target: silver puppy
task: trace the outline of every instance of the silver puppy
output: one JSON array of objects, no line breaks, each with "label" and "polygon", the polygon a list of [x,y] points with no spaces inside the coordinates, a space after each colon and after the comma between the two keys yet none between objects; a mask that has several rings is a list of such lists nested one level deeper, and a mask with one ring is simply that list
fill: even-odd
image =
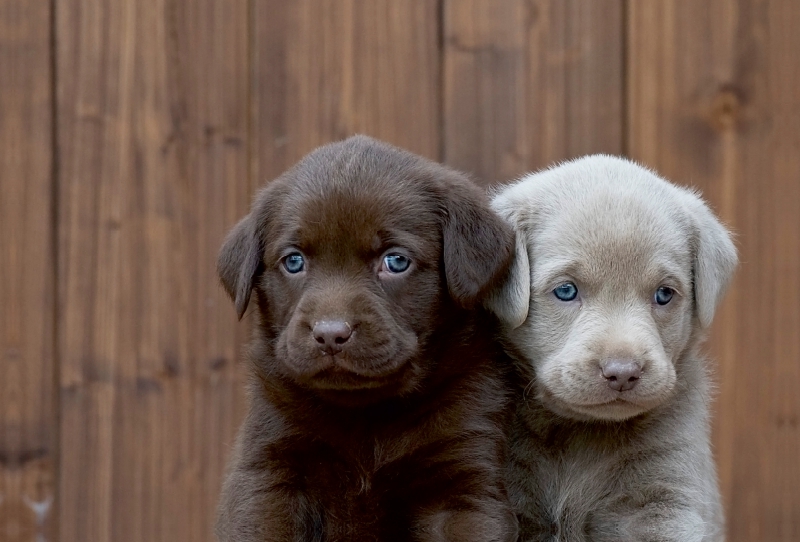
[{"label": "silver puppy", "polygon": [[497,193],[492,205],[517,230],[517,256],[507,283],[487,304],[507,326],[506,345],[519,362],[525,389],[511,437],[510,493],[520,517],[522,541],[669,541],[682,542],[723,540],[723,519],[709,437],[710,384],[706,361],[698,350],[738,260],[730,234],[695,193],[671,184],[630,161],[598,154],[580,159],[526,177]]}]

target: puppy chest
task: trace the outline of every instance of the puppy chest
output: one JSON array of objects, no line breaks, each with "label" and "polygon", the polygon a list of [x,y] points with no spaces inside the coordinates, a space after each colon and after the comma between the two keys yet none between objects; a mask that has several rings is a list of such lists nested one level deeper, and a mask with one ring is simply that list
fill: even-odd
[{"label": "puppy chest", "polygon": [[529,452],[523,457],[516,457],[512,465],[510,491],[520,516],[521,541],[576,542],[585,540],[585,533],[592,516],[605,506],[604,501],[613,490],[613,473],[601,456],[586,457],[590,454],[570,454],[568,449],[559,453],[551,453],[543,451]]},{"label": "puppy chest", "polygon": [[401,460],[385,464],[377,462],[372,458],[356,459],[329,449],[320,449],[300,463],[295,463],[296,475],[296,488],[307,497],[308,501],[321,519],[321,526],[325,541],[351,540],[381,540],[380,532],[389,535],[398,529],[408,529],[420,509],[420,505],[438,489],[429,477],[421,476],[411,461]]}]

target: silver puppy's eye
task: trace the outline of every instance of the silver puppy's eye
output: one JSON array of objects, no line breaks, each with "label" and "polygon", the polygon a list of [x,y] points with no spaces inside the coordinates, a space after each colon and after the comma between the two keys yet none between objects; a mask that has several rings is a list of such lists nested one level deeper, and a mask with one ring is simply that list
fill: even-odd
[{"label": "silver puppy's eye", "polygon": [[574,300],[577,296],[578,291],[577,287],[574,283],[570,282],[566,282],[554,288],[553,293],[559,300],[564,301],[570,301]]},{"label": "silver puppy's eye", "polygon": [[673,289],[665,286],[661,286],[663,287],[658,288],[654,296],[654,301],[659,305],[667,305],[671,300],[675,292]]},{"label": "silver puppy's eye", "polygon": [[386,255],[383,259],[383,265],[385,269],[391,273],[401,273],[407,270],[411,263],[409,258],[400,254],[393,253]]},{"label": "silver puppy's eye", "polygon": [[299,253],[294,252],[290,254],[285,257],[283,261],[283,265],[287,272],[294,274],[301,272],[304,268],[304,260],[303,256]]}]

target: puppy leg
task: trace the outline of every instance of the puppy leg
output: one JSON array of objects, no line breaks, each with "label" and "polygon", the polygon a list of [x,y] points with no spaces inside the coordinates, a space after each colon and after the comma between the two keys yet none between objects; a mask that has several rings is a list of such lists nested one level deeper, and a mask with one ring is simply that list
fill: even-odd
[{"label": "puppy leg", "polygon": [[[723,542],[721,515],[714,485],[681,476],[670,481],[637,488],[630,482],[626,493],[590,515],[586,523],[586,532],[591,533],[589,539],[594,542]],[[646,469],[644,475],[655,479],[656,472]]]},{"label": "puppy leg", "polygon": [[606,517],[601,521],[590,521],[587,531],[591,542],[721,542],[723,538],[718,526],[707,523],[696,511],[677,506],[660,503],[648,505],[623,517]]},{"label": "puppy leg", "polygon": [[304,493],[288,488],[275,487],[274,482],[265,481],[263,472],[234,471],[228,476],[219,509],[216,534],[220,542],[322,542],[324,537],[324,517],[320,509]]},{"label": "puppy leg", "polygon": [[492,500],[485,500],[479,503],[473,503],[461,509],[445,509],[431,512],[423,516],[419,522],[415,540],[422,542],[510,542],[516,540],[517,534],[516,520],[509,506],[504,502]]}]

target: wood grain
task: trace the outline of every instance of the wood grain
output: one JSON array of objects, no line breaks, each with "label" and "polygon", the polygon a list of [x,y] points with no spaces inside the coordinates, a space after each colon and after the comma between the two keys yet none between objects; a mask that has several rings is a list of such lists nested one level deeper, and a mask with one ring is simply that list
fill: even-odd
[{"label": "wood grain", "polygon": [[444,159],[448,164],[471,172],[485,182],[508,180],[530,170],[543,167],[553,162],[595,152],[619,154],[623,152],[623,3],[618,0],[512,0],[501,2],[489,0],[444,0]]},{"label": "wood grain", "polygon": [[242,335],[215,275],[216,254],[226,229],[247,210],[251,189],[248,173],[248,32],[246,3],[205,0],[126,0],[115,2],[64,0],[57,2],[58,138],[61,159],[59,181],[59,327],[61,442],[59,481],[61,542],[212,540],[211,527],[224,463],[242,410],[243,396],[237,360]]},{"label": "wood grain", "polygon": [[50,53],[50,2],[46,0],[17,1],[0,0],[0,233],[0,361],[0,499],[0,540],[12,542],[33,540],[36,536],[52,541],[57,531],[54,514],[56,492],[55,477],[58,460],[55,401],[54,294],[55,279],[53,232],[52,60]]},{"label": "wood grain", "polygon": [[437,0],[377,0],[366,2],[355,0],[254,0],[254,109],[253,116],[256,137],[253,170],[259,184],[274,178],[316,146],[360,133],[376,137],[433,159],[440,156],[440,73]]},{"label": "wood grain", "polygon": [[762,2],[754,0],[696,2],[684,0],[665,2],[631,2],[628,21],[630,154],[676,181],[701,188],[714,207],[736,232],[742,265],[713,329],[710,349],[719,366],[720,393],[716,410],[715,442],[727,514],[729,542],[762,540],[790,542],[800,539],[800,409],[800,284],[800,119],[797,89],[800,84],[800,68],[795,54],[800,50],[800,10],[790,2]]},{"label": "wood grain", "polygon": [[714,431],[731,542],[800,540],[800,300],[800,33],[800,11],[788,0],[626,2],[622,0],[247,0],[239,3],[208,0],[0,0],[0,455],[0,539],[64,541],[209,540],[222,469],[244,405],[239,353],[250,323],[239,324],[216,279],[213,263],[224,233],[246,212],[255,188],[278,175],[315,146],[363,132],[471,172],[483,182],[505,180],[555,161],[591,152],[629,153],[677,182],[698,186],[736,233],[743,263],[714,326],[709,348],[717,362],[720,385]]}]

